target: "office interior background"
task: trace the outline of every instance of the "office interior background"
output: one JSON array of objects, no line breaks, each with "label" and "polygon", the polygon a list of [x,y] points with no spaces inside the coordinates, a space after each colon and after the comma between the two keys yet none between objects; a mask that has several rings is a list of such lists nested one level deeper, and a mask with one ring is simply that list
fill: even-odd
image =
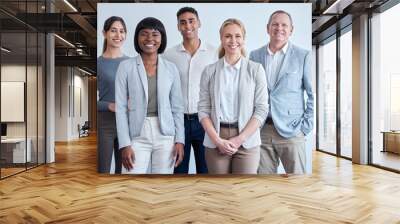
[{"label": "office interior background", "polygon": [[[1,155],[1,178],[47,163],[55,162],[54,141],[68,141],[79,138],[79,132],[87,120],[91,133],[96,131],[96,52],[97,2],[131,2],[129,1],[67,1],[5,0],[0,3],[1,73],[1,124],[2,134]],[[289,1],[297,3],[304,2],[312,4],[313,15],[312,20],[313,52],[316,101],[316,116],[315,129],[313,134],[315,150],[324,152],[362,164],[366,164],[400,172],[399,140],[400,120],[400,101],[396,98],[400,93],[400,68],[396,60],[396,53],[400,51],[400,47],[396,42],[400,34],[394,27],[400,18],[400,6],[394,1]],[[357,127],[353,127],[353,122],[358,122]],[[283,3],[287,1],[266,1]]]},{"label": "office interior background", "polygon": [[[0,177],[4,185],[21,175],[28,177],[39,167],[47,166],[59,162],[58,155],[63,156],[67,153],[79,153],[72,148],[67,152],[62,151],[62,147],[70,143],[85,140],[85,131],[81,126],[89,127],[89,136],[96,136],[96,37],[97,17],[96,4],[102,2],[147,2],[159,3],[164,1],[37,0],[1,0],[0,5],[0,36],[1,126],[2,138],[0,148]],[[316,155],[328,155],[337,159],[327,167],[321,167],[313,164],[313,174],[319,169],[335,169],[343,161],[351,161],[353,165],[349,169],[359,164],[374,168],[374,172],[380,173],[385,170],[400,174],[400,70],[397,56],[400,51],[398,23],[400,19],[400,3],[395,0],[317,0],[291,1],[272,0],[268,1],[242,1],[240,2],[297,3],[312,3],[312,37],[316,102],[314,138]]]}]

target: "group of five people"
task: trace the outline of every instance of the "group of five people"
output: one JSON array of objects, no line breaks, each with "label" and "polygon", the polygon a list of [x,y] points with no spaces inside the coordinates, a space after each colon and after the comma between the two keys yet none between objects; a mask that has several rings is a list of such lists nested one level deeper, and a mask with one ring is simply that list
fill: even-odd
[{"label": "group of five people", "polygon": [[[137,24],[134,36],[134,46],[139,56],[129,58],[122,54],[121,47],[126,37],[126,25],[120,17],[111,17],[105,21],[103,32],[105,39],[103,52],[98,61],[98,87],[99,91],[98,116],[98,170],[102,173],[108,173],[113,169],[118,173],[132,173],[136,174],[151,173],[161,174],[188,173],[191,148],[193,147],[197,173],[224,174],[274,174],[281,160],[286,172],[300,174],[306,172],[306,159],[305,136],[311,132],[313,124],[313,94],[311,80],[310,53],[290,43],[289,38],[293,31],[293,23],[290,14],[281,10],[273,12],[268,20],[267,29],[270,39],[268,44],[250,53],[250,58],[246,58],[245,47],[246,29],[239,19],[226,19],[220,27],[220,46],[218,50],[199,38],[198,31],[201,25],[197,11],[190,7],[184,7],[177,12],[178,28],[183,38],[182,43],[165,51],[167,43],[166,32],[162,22],[152,17],[145,18]],[[116,166],[110,165],[113,156]],[[306,104],[304,100],[304,91],[307,95]]]}]

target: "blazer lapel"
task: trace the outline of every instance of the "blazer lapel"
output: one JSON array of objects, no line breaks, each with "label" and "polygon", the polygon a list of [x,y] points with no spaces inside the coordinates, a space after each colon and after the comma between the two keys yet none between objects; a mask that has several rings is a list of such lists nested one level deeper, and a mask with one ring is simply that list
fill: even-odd
[{"label": "blazer lapel", "polygon": [[241,65],[239,73],[239,90],[238,88],[239,96],[239,102],[238,114],[240,115],[243,109],[241,106],[241,105],[245,105],[244,103],[240,103],[241,102],[245,102],[247,97],[246,90],[248,88],[247,86],[246,77],[249,75],[247,71],[248,71],[247,66],[248,68],[248,60],[245,59],[247,58],[242,57],[241,61]]},{"label": "blazer lapel", "polygon": [[266,67],[267,53],[267,49],[268,45],[265,45],[262,49],[262,51],[260,51],[260,61],[264,69],[265,71],[266,69],[265,65]]},{"label": "blazer lapel", "polygon": [[147,76],[143,62],[140,55],[138,55],[137,58],[137,68],[139,72],[139,76],[142,84],[146,99],[146,104],[148,101],[148,85]]},{"label": "blazer lapel", "polygon": [[[262,51],[260,51],[260,61],[264,69],[264,71],[267,71],[266,64],[267,66],[267,50],[268,44],[266,45],[262,48]],[[274,87],[275,86],[271,86],[271,84],[267,83],[267,87],[270,92]],[[266,72],[266,79],[268,80],[269,73],[268,75]]]},{"label": "blazer lapel", "polygon": [[[220,58],[218,62],[216,67],[215,76],[214,74],[215,84],[214,89],[215,105],[217,118],[219,121],[220,109],[220,98],[221,94],[220,92],[221,78],[222,74],[221,73],[223,70],[223,58]],[[218,130],[219,132],[219,128],[218,126]]]},{"label": "blazer lapel", "polygon": [[[163,91],[163,84],[165,84],[169,83],[169,80],[167,80],[169,76],[170,75],[166,73],[170,71],[167,69],[166,69],[164,61],[160,55],[158,55],[157,64],[157,93],[158,107],[158,111],[162,111],[160,109],[160,105],[162,102],[160,96],[166,91]],[[159,71],[162,71],[163,74],[161,76]]]},{"label": "blazer lapel", "polygon": [[288,63],[289,63],[292,52],[292,48],[291,43],[288,43],[288,48],[283,61],[281,67],[279,71],[278,76],[273,89],[275,89],[281,79],[285,74],[287,70]]}]

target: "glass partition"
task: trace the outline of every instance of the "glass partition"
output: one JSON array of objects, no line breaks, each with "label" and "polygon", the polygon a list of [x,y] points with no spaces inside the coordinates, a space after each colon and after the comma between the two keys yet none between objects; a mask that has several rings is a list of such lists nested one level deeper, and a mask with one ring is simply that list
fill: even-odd
[{"label": "glass partition", "polygon": [[400,5],[397,5],[392,8],[379,14],[374,15],[371,20],[372,38],[372,51],[371,98],[371,114],[372,156],[372,164],[400,171],[400,102],[399,98],[400,94],[400,64],[398,60],[398,53],[400,49],[398,42],[400,38],[400,34],[396,28],[400,19]]},{"label": "glass partition", "polygon": [[1,123],[2,135],[0,147],[0,178],[4,178],[11,175],[21,172],[45,162],[45,61],[46,57],[45,48],[46,41],[44,33],[41,33],[33,27],[23,22],[27,12],[30,13],[39,13],[44,12],[44,5],[45,1],[0,1],[0,7],[5,8],[15,13],[4,13],[4,11],[0,11],[0,40],[1,54],[0,59],[1,103],[0,107],[1,115]]},{"label": "glass partition", "polygon": [[336,120],[336,76],[336,38],[327,43],[319,46],[318,51],[318,75],[318,88],[319,92],[318,97],[318,120],[319,118],[318,127],[318,149],[327,152],[336,154],[336,127],[337,129]]},{"label": "glass partition", "polygon": [[27,127],[27,150],[30,151],[30,157],[27,164],[28,168],[36,166],[38,162],[38,143],[37,139],[38,125],[38,100],[38,65],[38,34],[35,32],[31,32],[27,34],[27,50],[28,54],[27,69],[27,89],[26,93]]},{"label": "glass partition", "polygon": [[45,163],[46,154],[45,147],[45,107],[45,95],[46,83],[45,74],[46,56],[45,47],[46,43],[45,34],[39,32],[38,37],[38,63],[37,67],[38,71],[37,78],[37,88],[38,92],[37,95],[37,103],[38,101],[37,108],[37,129],[38,133],[37,138],[37,161],[39,165]]},{"label": "glass partition", "polygon": [[8,51],[2,50],[1,65],[1,120],[2,124],[6,126],[6,133],[2,134],[1,146],[2,168],[1,175],[4,177],[20,172],[26,169],[26,162],[31,162],[31,151],[26,150],[27,146],[26,133],[26,92],[26,80],[27,68],[26,61],[27,57],[26,46],[26,32],[15,32],[5,33],[3,32],[1,36],[1,44],[2,48]]},{"label": "glass partition", "polygon": [[340,151],[341,155],[348,158],[352,158],[352,37],[351,26],[350,30],[340,36],[340,123],[341,130],[340,133],[341,144]]}]

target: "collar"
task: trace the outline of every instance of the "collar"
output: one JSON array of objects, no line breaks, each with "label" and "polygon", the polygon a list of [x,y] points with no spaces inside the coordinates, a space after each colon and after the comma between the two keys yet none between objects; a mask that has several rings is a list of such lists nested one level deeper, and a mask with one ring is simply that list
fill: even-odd
[{"label": "collar", "polygon": [[[202,42],[200,38],[200,45],[198,49],[196,50],[205,51],[206,49],[206,44]],[[178,47],[178,51],[182,52],[186,52],[186,50],[183,44],[183,42],[179,44]]]},{"label": "collar", "polygon": [[226,60],[224,56],[223,58],[224,65],[224,69],[226,67],[232,67],[236,69],[236,70],[240,70],[242,58],[241,56],[240,58],[234,65],[230,65]]},{"label": "collar", "polygon": [[[283,48],[276,52],[275,53],[283,52],[281,53],[286,54],[288,48],[289,42],[287,42],[283,47]],[[270,50],[269,46],[269,42],[267,45],[267,53],[270,55],[274,55],[274,53]]]}]

